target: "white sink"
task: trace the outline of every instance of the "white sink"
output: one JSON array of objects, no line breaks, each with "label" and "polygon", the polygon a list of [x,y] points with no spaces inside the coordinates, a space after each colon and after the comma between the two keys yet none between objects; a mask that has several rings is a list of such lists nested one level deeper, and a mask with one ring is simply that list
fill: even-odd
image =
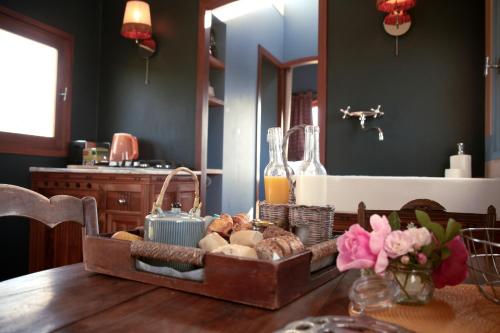
[{"label": "white sink", "polygon": [[398,210],[406,203],[415,199],[430,199],[442,204],[449,212],[472,213],[478,213],[485,214],[489,205],[493,205],[500,210],[500,178],[449,178],[427,177],[389,177],[367,176],[327,176],[327,202],[335,207],[337,212],[356,213],[359,202],[363,201],[366,205],[367,209]]}]

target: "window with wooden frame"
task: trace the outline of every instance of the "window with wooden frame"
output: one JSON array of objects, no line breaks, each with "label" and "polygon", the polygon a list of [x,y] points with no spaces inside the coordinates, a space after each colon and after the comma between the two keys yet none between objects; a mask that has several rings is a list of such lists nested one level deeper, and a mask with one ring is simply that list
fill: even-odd
[{"label": "window with wooden frame", "polygon": [[66,156],[68,143],[70,135],[71,97],[71,78],[73,51],[73,38],[70,34],[0,6],[0,44],[2,48],[0,55],[0,153],[7,153],[44,156]]}]

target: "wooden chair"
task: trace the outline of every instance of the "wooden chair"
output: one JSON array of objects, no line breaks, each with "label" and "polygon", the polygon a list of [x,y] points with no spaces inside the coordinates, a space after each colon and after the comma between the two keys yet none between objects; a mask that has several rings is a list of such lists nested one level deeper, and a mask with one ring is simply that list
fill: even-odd
[{"label": "wooden chair", "polygon": [[92,197],[85,197],[81,199],[66,195],[56,195],[49,199],[42,195],[33,191],[17,186],[4,184],[0,184],[0,217],[9,216],[17,216],[24,217],[41,222],[51,228],[53,228],[60,223],[72,221],[81,224],[83,234],[92,235],[98,235],[98,220],[96,200]]},{"label": "wooden chair", "polygon": [[[416,223],[415,209],[422,210],[429,214],[433,222],[437,222],[445,226],[447,223],[449,218],[453,218],[462,225],[462,228],[492,228],[495,226],[496,218],[496,210],[494,206],[490,205],[487,210],[487,214],[460,213],[448,212],[443,206],[436,202],[428,199],[416,199],[405,204],[398,212],[403,226],[405,226],[409,223],[412,222]],[[360,202],[358,206],[358,215],[357,222],[362,226],[368,230],[371,230],[369,219],[372,214],[384,215],[388,216],[392,211],[388,210],[367,210],[364,203]]]}]

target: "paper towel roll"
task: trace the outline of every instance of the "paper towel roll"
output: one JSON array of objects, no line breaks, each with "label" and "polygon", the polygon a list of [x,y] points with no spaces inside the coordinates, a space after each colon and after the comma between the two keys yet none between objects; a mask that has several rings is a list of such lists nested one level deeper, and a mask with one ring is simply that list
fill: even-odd
[{"label": "paper towel roll", "polygon": [[445,178],[466,178],[465,173],[463,169],[456,169],[450,168],[452,169],[445,169]]},{"label": "paper towel roll", "polygon": [[450,169],[462,169],[464,172],[464,176],[462,177],[469,178],[471,177],[471,155],[462,154],[460,155],[454,155],[450,156]]}]

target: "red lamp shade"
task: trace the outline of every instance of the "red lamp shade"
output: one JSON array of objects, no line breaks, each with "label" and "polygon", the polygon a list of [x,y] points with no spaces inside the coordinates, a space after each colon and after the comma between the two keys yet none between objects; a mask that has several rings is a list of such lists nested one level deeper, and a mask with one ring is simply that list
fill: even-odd
[{"label": "red lamp shade", "polygon": [[377,0],[377,9],[380,11],[384,12],[391,13],[395,11],[405,11],[409,9],[414,7],[416,4],[416,0]]},{"label": "red lamp shade", "polygon": [[406,23],[411,22],[411,18],[409,14],[403,11],[395,11],[385,16],[384,20],[384,24],[389,25],[400,25]]},{"label": "red lamp shade", "polygon": [[150,39],[152,35],[152,30],[150,12],[149,3],[142,1],[128,1],[126,5],[121,32],[121,35],[126,38],[135,39]]}]

